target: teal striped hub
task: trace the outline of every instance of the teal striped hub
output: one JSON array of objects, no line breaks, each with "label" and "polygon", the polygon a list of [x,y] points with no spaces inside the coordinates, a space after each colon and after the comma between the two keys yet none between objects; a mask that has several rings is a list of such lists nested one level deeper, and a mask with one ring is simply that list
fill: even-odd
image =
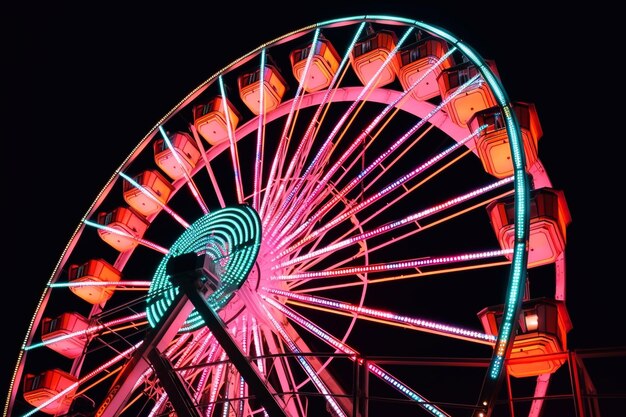
[{"label": "teal striped hub", "polygon": [[[167,263],[172,257],[193,252],[199,255],[211,257],[215,267],[215,273],[220,283],[213,293],[208,296],[207,303],[217,312],[228,303],[233,296],[235,291],[243,285],[256,261],[259,252],[261,237],[261,223],[258,213],[246,204],[219,209],[205,215],[193,223],[176,241],[161,261],[155,272],[149,289],[147,303],[147,317],[151,326],[155,327],[180,290],[172,284],[166,270]],[[180,331],[191,331],[204,326],[204,322],[195,309],[189,316]]]}]

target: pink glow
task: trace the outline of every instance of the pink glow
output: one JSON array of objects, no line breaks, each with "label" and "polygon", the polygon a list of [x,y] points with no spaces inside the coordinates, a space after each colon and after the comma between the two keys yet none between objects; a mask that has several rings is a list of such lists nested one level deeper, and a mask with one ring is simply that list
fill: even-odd
[{"label": "pink glow", "polygon": [[[293,258],[285,262],[280,264],[280,267],[294,264],[303,260],[310,259],[321,254],[348,246],[352,244],[393,230],[447,209],[481,195],[508,183],[512,182],[513,177],[509,177],[498,181],[494,183],[449,200],[416,213],[394,222],[379,227],[373,230],[357,235],[321,249],[309,252],[305,255]],[[279,253],[275,260],[285,256],[297,249],[309,241],[367,206],[382,197],[382,192],[376,195],[367,199],[326,224],[320,228],[310,233],[295,244]],[[403,184],[398,182],[384,189],[383,192],[387,192]]]},{"label": "pink glow", "polygon": [[471,253],[430,258],[425,258],[382,264],[372,264],[367,266],[357,267],[339,268],[332,270],[304,272],[287,275],[282,275],[272,276],[270,280],[291,280],[321,278],[344,276],[359,274],[381,272],[411,268],[419,268],[421,267],[456,263],[461,262],[474,261],[496,257],[504,256],[513,252],[513,249],[502,249],[497,250]]},{"label": "pink glow", "polygon": [[[479,76],[477,74],[444,100],[396,141],[365,170],[355,179],[348,186],[343,193],[347,193],[357,185],[373,168],[377,166],[398,147],[403,143],[414,133],[427,122],[451,100],[459,94]],[[392,107],[389,104],[374,120],[340,157],[336,163],[331,167],[309,197],[304,201],[303,208],[312,204],[313,200],[326,185],[334,173],[339,169],[358,146],[373,129],[373,128]],[[286,238],[282,240],[278,246],[279,248],[291,241],[299,234],[323,215],[341,198],[346,195],[341,193],[337,196],[333,197],[324,207],[314,212],[313,216],[300,225],[293,233]],[[278,238],[284,236],[292,227],[299,218],[303,209],[300,209],[284,229],[280,231]],[[459,142],[445,153],[446,154],[475,136],[483,128],[480,128],[470,136]],[[430,163],[425,164],[414,171],[413,176],[423,170],[428,166],[445,155],[441,155],[432,159]],[[407,90],[400,95],[398,100],[408,94]],[[380,197],[370,197],[375,201]],[[273,244],[277,239],[272,239]]]},{"label": "pink glow", "polygon": [[309,304],[327,307],[337,311],[356,313],[363,317],[369,317],[383,320],[390,324],[396,323],[410,326],[415,329],[452,337],[490,345],[494,345],[496,338],[495,336],[438,322],[405,316],[380,310],[364,307],[360,307],[352,304],[314,296],[300,294],[277,289],[263,287],[262,289],[268,293],[277,295]]}]

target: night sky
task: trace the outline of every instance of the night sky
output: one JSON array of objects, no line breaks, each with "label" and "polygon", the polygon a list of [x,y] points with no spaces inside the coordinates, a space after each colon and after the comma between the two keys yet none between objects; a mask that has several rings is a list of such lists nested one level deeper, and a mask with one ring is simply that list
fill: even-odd
[{"label": "night sky", "polygon": [[[5,387],[39,297],[73,231],[106,181],[148,130],[185,95],[215,72],[262,43],[309,24],[333,18],[367,14],[388,14],[419,20],[445,28],[469,44],[483,56],[496,61],[502,82],[510,97],[536,104],[543,130],[538,152],[555,188],[563,189],[573,220],[567,231],[567,304],[574,326],[568,337],[571,350],[625,346],[623,303],[623,249],[624,223],[621,205],[623,130],[622,100],[624,89],[615,47],[621,47],[610,32],[610,20],[619,12],[604,8],[592,10],[543,10],[540,2],[507,3],[463,2],[462,6],[441,2],[384,1],[298,2],[298,7],[271,6],[271,2],[256,2],[253,7],[229,2],[197,9],[180,2],[147,4],[145,8],[112,7],[108,1],[69,6],[56,1],[4,14],[3,69],[8,71],[3,83],[4,193],[3,202],[5,263],[3,303],[4,346],[0,386]],[[602,378],[622,379],[626,368],[608,368]]]}]

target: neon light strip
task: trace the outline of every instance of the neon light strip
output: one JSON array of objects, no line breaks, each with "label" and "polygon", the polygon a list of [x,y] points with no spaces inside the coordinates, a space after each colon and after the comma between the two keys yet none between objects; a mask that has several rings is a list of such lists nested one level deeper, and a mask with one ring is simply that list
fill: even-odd
[{"label": "neon light strip", "polygon": [[[478,135],[486,126],[485,124],[468,136],[454,144],[407,174],[404,175],[375,194],[348,211],[344,212],[330,222],[325,224],[320,230],[309,234],[302,240],[306,241],[311,240],[319,234],[346,219],[355,213],[393,191],[418,175]],[[328,212],[352,190],[361,183],[365,176],[369,174],[374,168],[379,167],[382,162],[402,143],[414,133],[413,128],[399,140],[394,143],[387,151],[382,154],[343,189],[335,195],[320,209],[315,211],[313,216],[304,223],[292,236],[302,231],[304,227],[314,222]],[[286,243],[284,241],[278,246],[282,246]]]},{"label": "neon light strip", "polygon": [[191,364],[197,364],[202,358],[203,354],[205,354],[207,345],[211,342],[213,338],[213,335],[205,326],[194,339],[203,340],[199,348],[192,359]]},{"label": "neon light strip", "polygon": [[383,264],[375,264],[358,267],[339,268],[334,270],[316,271],[291,274],[292,275],[280,275],[272,276],[269,280],[287,280],[312,279],[334,277],[370,273],[381,272],[411,268],[421,268],[421,267],[479,260],[503,256],[513,253],[513,249],[502,249],[496,250],[438,257],[430,257]]},{"label": "neon light strip", "polygon": [[368,361],[366,365],[369,371],[383,380],[409,398],[419,403],[425,410],[438,417],[449,417],[449,415],[441,410],[425,398],[409,388],[403,383],[385,371],[374,363]]},{"label": "neon light strip", "polygon": [[[333,129],[328,137],[327,141],[332,141],[335,137],[348,118],[361,102],[361,101],[370,91],[376,83],[379,76],[395,56],[397,51],[412,31],[413,27],[409,27],[405,33],[377,71],[350,106]],[[316,199],[321,191],[325,189],[330,177],[336,172],[348,157],[360,143],[365,138],[366,134],[362,133],[340,157],[339,159],[317,185],[312,192],[304,201],[291,219],[284,231],[287,232],[292,228],[296,220],[300,218],[304,210],[311,207],[311,203]],[[277,238],[273,238],[269,243],[274,243]],[[297,198],[296,203],[302,200]],[[383,116],[377,116],[378,120]]]},{"label": "neon light strip", "polygon": [[238,201],[240,204],[244,202],[243,189],[241,179],[241,173],[237,148],[234,136],[230,114],[230,110],[227,104],[227,97],[221,74],[218,78],[218,80],[221,96],[223,97],[222,104],[223,111],[225,115],[227,130],[230,146],[231,157],[233,166],[233,172],[235,177],[235,181]]},{"label": "neon light strip", "polygon": [[[211,371],[211,367],[208,366],[204,367],[199,379],[195,396],[194,397],[197,403],[199,401],[203,393],[206,383],[208,379],[208,376]],[[221,350],[220,344],[216,342],[211,345],[211,348],[207,356],[205,363],[209,364],[214,361],[218,351],[218,347]]]},{"label": "neon light strip", "polygon": [[[298,355],[294,358],[296,358],[306,373],[318,390],[324,397],[330,406],[339,417],[347,417],[347,416],[336,401],[316,372],[305,357]],[[297,354],[302,353],[283,327],[272,315],[262,303],[261,308],[265,311],[266,315],[280,334],[292,353]],[[264,300],[269,301],[269,299],[263,297]]]},{"label": "neon light strip", "polygon": [[181,167],[184,175],[187,181],[187,183],[193,195],[198,202],[204,214],[207,214],[209,211],[189,173],[187,171],[186,166],[180,158],[177,151],[172,145],[170,140],[162,125],[159,125],[159,130],[167,146],[170,150],[172,154]]},{"label": "neon light strip", "polygon": [[[380,226],[374,229],[351,237],[319,249],[308,252],[304,255],[298,256],[277,265],[272,265],[272,270],[291,265],[316,257],[320,255],[346,247],[358,242],[389,232],[401,227],[408,225],[450,208],[488,192],[512,181],[512,176],[498,181],[494,183],[449,200],[403,218]],[[305,243],[308,239],[305,238],[290,248],[280,253],[278,257],[283,257],[288,254],[289,249],[293,250]],[[313,232],[310,234],[318,234],[326,230],[325,226]],[[334,223],[334,220],[328,223]],[[357,209],[360,205],[355,206]]]},{"label": "neon light strip", "polygon": [[189,227],[189,223],[188,223],[177,214],[170,208],[160,200],[154,196],[154,194],[138,183],[132,178],[120,171],[120,176],[122,177],[136,188],[140,190],[142,194],[147,196],[161,207],[165,211],[169,214],[184,227],[187,228]]},{"label": "neon light strip", "polygon": [[124,231],[114,228],[99,224],[99,223],[84,219],[83,222],[84,224],[115,234],[131,239],[140,244],[155,250],[163,254],[168,254],[169,250],[156,244],[130,234]]},{"label": "neon light strip", "polygon": [[168,398],[167,392],[165,392],[156,400],[155,404],[148,415],[148,417],[154,417]]},{"label": "neon light strip", "polygon": [[[426,123],[449,102],[475,81],[480,76],[477,74],[460,87],[433,109],[422,119],[417,122],[408,132],[403,135],[396,141],[365,170],[358,175],[347,188],[346,193],[356,186],[361,180],[383,160],[403,143],[416,131]],[[312,197],[327,184],[331,177],[345,161],[348,157],[364,139],[370,131],[366,129],[351,145],[324,177],[311,196],[305,201],[304,206],[310,205]],[[334,197],[321,209],[314,212],[313,216],[304,222],[292,233],[281,241],[278,247],[279,249],[291,241],[311,224],[317,220],[321,215],[326,213],[338,200],[346,194],[340,194]],[[279,237],[284,235],[295,223],[298,218],[294,218],[288,224],[284,231],[280,233]],[[465,139],[465,141],[470,140],[471,136]]]},{"label": "neon light strip", "polygon": [[[249,355],[248,337],[247,314],[243,314],[241,318],[242,324],[242,330],[241,332],[242,336],[242,340],[241,344],[244,355]],[[243,416],[245,391],[246,387],[244,378],[240,374],[239,383],[239,390],[238,413],[239,416]]]},{"label": "neon light strip", "polygon": [[[303,73],[299,82],[291,107],[290,111],[285,122],[284,128],[278,150],[275,155],[270,178],[273,178],[274,171],[278,172],[282,171],[282,164],[286,156],[286,150],[290,141],[290,136],[288,132],[297,107],[299,107],[303,96],[304,88],[304,84],[307,80],[313,58],[315,55],[315,46],[319,37],[319,27],[315,32]],[[263,228],[271,228],[276,219],[275,212],[276,206],[279,202],[279,198],[274,198],[264,216]],[[295,163],[302,150],[303,142],[300,142],[283,178],[289,178],[294,168]],[[279,188],[273,195],[280,198],[284,193],[285,185],[285,181],[280,181]],[[271,199],[273,185],[273,181],[268,183],[267,189],[265,195],[265,199]],[[269,226],[266,226],[268,220],[270,221]],[[278,167],[279,162],[281,166]]]},{"label": "neon light strip", "polygon": [[[257,138],[255,160],[255,166],[253,188],[253,208],[261,213],[259,210],[259,199],[263,162],[265,131],[265,112],[260,110],[258,119]],[[266,50],[264,48],[261,52],[261,66],[260,71],[261,81],[263,78],[263,74],[265,63]],[[264,109],[264,90],[262,86],[260,89],[260,109]]]},{"label": "neon light strip", "polygon": [[[386,153],[382,155],[367,168],[359,174],[357,178],[355,179],[339,193],[333,196],[334,197],[318,211],[316,211],[314,216],[308,224],[326,213],[352,189],[361,182],[362,178],[377,166],[396,148],[407,139],[409,135],[414,132],[408,132],[401,141],[397,141]],[[386,107],[360,135],[355,142],[362,142],[367,135],[377,126],[384,116],[392,110],[421,82],[442,62],[456,50],[456,48],[452,48],[445,54],[420,77],[407,89],[391,103],[386,106]],[[296,219],[292,219],[291,223],[288,229],[282,227],[289,217],[282,217],[278,226],[279,233],[278,238],[283,237],[287,230],[291,229]],[[414,127],[415,131],[419,126]],[[276,238],[271,241],[275,242]]]},{"label": "neon light strip", "polygon": [[148,287],[151,285],[151,281],[85,281],[75,281],[73,282],[61,282],[53,283],[48,286],[51,288],[66,288],[89,287]]},{"label": "neon light strip", "polygon": [[261,342],[260,340],[258,324],[255,316],[252,316],[252,329],[255,351],[255,353],[258,359],[256,361],[258,369],[259,367],[259,372],[264,375],[265,374],[264,363],[261,358],[262,354],[261,349]]},{"label": "neon light strip", "polygon": [[297,300],[308,304],[328,307],[332,310],[347,312],[352,314],[356,313],[360,316],[381,319],[393,323],[399,323],[408,325],[419,330],[433,331],[439,334],[454,337],[460,337],[466,340],[470,340],[493,345],[496,339],[495,336],[438,322],[423,319],[400,315],[385,311],[355,305],[330,299],[300,294],[274,288],[263,287],[262,290],[269,293],[285,297],[291,300]]},{"label": "neon light strip", "polygon": [[[323,98],[310,122],[304,135],[305,140],[311,137],[316,127],[317,122],[325,106],[334,92],[334,87],[337,83],[341,74],[349,61],[350,54],[359,38],[365,26],[365,22],[362,22],[349,45],[333,78],[330,85],[326,90]],[[301,186],[306,183],[304,179],[309,177],[311,172],[323,155],[325,155],[332,141],[332,135],[325,140],[320,149],[302,175],[298,176],[294,187],[286,198],[281,208],[275,216],[280,218],[281,222],[279,223],[278,228],[282,228],[285,219],[291,217],[291,214],[297,205],[293,204],[289,207],[287,214],[283,214],[284,210],[292,199],[299,191]]]},{"label": "neon light strip", "polygon": [[205,163],[205,167],[209,176],[214,190],[221,207],[225,207],[225,203],[219,186],[216,179],[205,150],[202,143],[194,124],[190,124],[189,128],[191,131],[203,159]]},{"label": "neon light strip", "polygon": [[108,329],[117,326],[117,325],[130,322],[134,320],[142,319],[146,317],[146,313],[142,312],[137,314],[107,322],[100,325],[89,327],[80,331],[70,333],[46,340],[39,343],[32,344],[23,348],[26,351],[45,346],[64,340],[77,337],[80,337],[84,335],[90,335],[99,332],[104,329]]},{"label": "neon light strip", "polygon": [[221,383],[224,367],[225,366],[226,352],[223,352],[220,357],[220,363],[217,367],[216,371],[214,372],[211,384],[211,389],[210,393],[209,402],[205,411],[205,416],[210,417],[212,413]]},{"label": "neon light strip", "polygon": [[[360,360],[360,355],[353,349],[313,323],[287,307],[268,297],[262,296],[263,300],[278,310],[323,341],[340,351],[350,356],[351,361]],[[413,400],[419,403],[419,405],[437,417],[449,417],[449,415],[433,405],[423,397],[373,363],[368,361],[366,366],[372,373],[388,383],[401,393]]]},{"label": "neon light strip", "polygon": [[[276,258],[284,257],[326,231],[382,198],[415,177],[458,148],[477,135],[478,131],[458,142],[407,174],[404,175],[378,192],[367,198],[358,204],[328,222],[324,223],[322,227],[311,232],[290,247],[280,252]],[[511,179],[505,179],[490,185],[471,192],[407,217],[405,219],[382,226],[375,230],[380,230],[380,233],[371,232],[370,237],[399,226],[405,224],[405,221],[411,222],[443,210],[498,187],[511,181]],[[356,236],[354,241],[360,240]],[[386,228],[390,228],[387,230],[382,230]],[[317,217],[315,213],[313,217]]]}]

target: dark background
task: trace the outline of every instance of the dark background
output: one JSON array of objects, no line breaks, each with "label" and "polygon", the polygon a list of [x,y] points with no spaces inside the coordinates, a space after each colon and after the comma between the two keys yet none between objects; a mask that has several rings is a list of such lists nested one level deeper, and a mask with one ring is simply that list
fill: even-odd
[{"label": "dark background", "polygon": [[[554,8],[547,2],[460,2],[350,1],[318,2],[299,1],[290,3],[273,2],[203,2],[202,8],[182,2],[116,5],[107,1],[71,5],[60,2],[24,5],[4,15],[3,34],[2,202],[4,251],[2,304],[2,358],[0,387],[7,386],[18,352],[43,289],[73,232],[101,188],[143,136],[189,92],[220,69],[265,42],[302,27],[328,19],[367,14],[388,14],[422,21],[444,28],[463,40],[485,58],[495,59],[503,85],[512,99],[536,103],[544,134],[539,143],[539,154],[555,188],[563,189],[573,220],[567,231],[567,304],[574,326],[568,337],[571,350],[626,346],[623,305],[624,214],[622,209],[624,120],[623,110],[624,82],[620,67],[621,47],[617,9],[595,1],[582,8]],[[622,382],[626,369],[607,367],[602,377]],[[626,394],[626,383],[621,382],[621,394]]]}]

